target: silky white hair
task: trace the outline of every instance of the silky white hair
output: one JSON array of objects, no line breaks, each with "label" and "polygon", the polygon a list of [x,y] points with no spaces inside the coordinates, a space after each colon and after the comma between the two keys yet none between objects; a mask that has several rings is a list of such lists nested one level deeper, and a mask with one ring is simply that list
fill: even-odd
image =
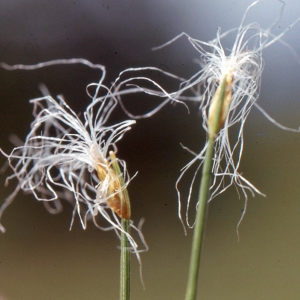
[{"label": "silky white hair", "polygon": [[[287,31],[299,22],[300,18],[294,22],[279,35],[273,35],[272,30],[281,18],[285,2],[278,0],[281,6],[278,18],[266,29],[261,28],[256,22],[245,24],[246,17],[250,9],[263,0],[257,0],[246,9],[239,26],[222,33],[219,27],[216,38],[207,42],[195,39],[184,32],[162,45],[153,49],[158,50],[171,44],[182,37],[186,37],[194,48],[199,53],[200,57],[197,61],[201,69],[187,80],[158,68],[153,67],[129,68],[120,73],[113,86],[117,98],[124,110],[130,117],[138,119],[152,116],[168,103],[173,102],[185,103],[189,101],[198,102],[202,117],[202,126],[208,134],[208,119],[209,109],[216,91],[225,76],[231,76],[232,80],[231,86],[232,96],[226,119],[222,128],[216,137],[212,171],[213,179],[210,189],[211,193],[208,201],[227,190],[232,184],[236,187],[238,194],[242,193],[245,200],[243,212],[237,227],[237,231],[246,211],[249,192],[253,197],[255,193],[265,196],[254,185],[243,176],[239,170],[244,146],[244,128],[246,120],[253,106],[257,107],[271,122],[283,129],[299,132],[299,129],[290,129],[278,123],[263,110],[257,103],[261,86],[261,81],[264,64],[262,53],[264,49],[278,42],[283,44],[293,51],[285,42],[281,40]],[[135,115],[128,111],[122,98],[122,89],[125,85],[133,93],[144,93],[164,99],[157,107],[143,115]],[[201,168],[204,159],[207,146],[207,141],[199,154],[183,147],[195,156],[185,167],[181,169],[181,173],[176,183],[176,188],[178,193],[179,207],[178,211],[179,217],[183,224],[181,196],[178,185],[184,175],[193,165],[198,164],[191,183],[188,196],[185,220],[188,226],[193,228],[194,222],[190,223],[188,215],[192,193],[196,176]],[[130,74],[140,73],[146,71],[156,71],[172,80],[180,81],[179,89],[170,92],[157,81],[147,76]],[[224,37],[234,36],[234,41],[229,50],[223,44]]]},{"label": "silky white hair", "polygon": [[[112,125],[105,125],[118,102],[103,83],[106,69],[101,65],[95,65],[85,59],[66,59],[46,62],[35,65],[18,65],[10,66],[1,62],[1,67],[10,70],[22,69],[27,70],[32,70],[51,65],[81,63],[93,68],[97,68],[102,71],[102,75],[98,83],[91,83],[87,88],[88,95],[93,99],[84,111],[83,122],[60,95],[55,100],[49,93],[45,86],[40,86],[44,96],[30,100],[33,105],[33,112],[34,120],[31,124],[31,129],[23,144],[14,148],[9,155],[0,149],[1,153],[7,157],[9,166],[14,173],[6,178],[6,183],[14,179],[18,181],[15,191],[7,197],[0,210],[0,218],[6,208],[14,199],[20,190],[32,194],[38,200],[43,202],[50,213],[58,213],[62,210],[61,200],[66,200],[74,206],[70,229],[74,221],[75,216],[78,215],[82,226],[85,230],[88,220],[92,219],[95,225],[102,230],[114,230],[120,238],[120,232],[124,232],[119,219],[115,212],[111,210],[107,201],[124,190],[128,185],[131,179],[128,174],[125,161],[117,159],[122,171],[124,185],[112,194],[109,189],[112,184],[111,180],[117,180],[116,176],[109,176],[109,171],[102,181],[97,175],[97,165],[104,169],[111,168],[112,161],[109,155],[110,151],[117,152],[116,144],[136,121],[128,120]],[[144,245],[144,249],[138,251],[138,246],[131,234],[125,232],[131,245],[131,249],[136,255],[140,263],[139,253],[148,249],[141,231],[142,220],[137,228],[130,219],[130,226],[138,235]],[[102,216],[107,222],[107,226],[100,225],[97,215]],[[94,87],[94,95],[88,92],[90,86]],[[0,224],[1,231],[5,231],[4,227]]]}]

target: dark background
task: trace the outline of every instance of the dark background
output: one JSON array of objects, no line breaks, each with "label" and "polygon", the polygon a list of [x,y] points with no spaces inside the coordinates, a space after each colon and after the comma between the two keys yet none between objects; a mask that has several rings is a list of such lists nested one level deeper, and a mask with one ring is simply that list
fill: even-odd
[{"label": "dark background", "polygon": [[[107,85],[126,67],[152,66],[160,67],[186,78],[197,72],[199,66],[192,61],[199,56],[185,38],[162,50],[153,52],[151,47],[160,45],[183,31],[198,39],[206,41],[214,38],[218,26],[224,31],[238,26],[245,10],[252,1],[213,1],[209,0],[165,1],[14,1],[2,0],[0,4],[0,60],[10,64],[22,63],[31,64],[58,58],[82,57],[107,67]],[[244,204],[233,187],[210,203],[200,275],[199,299],[298,299],[300,295],[300,249],[299,156],[300,136],[277,128],[254,108],[245,126],[245,148],[241,168],[242,174],[268,197],[250,197],[247,214],[240,227],[240,242],[237,241],[236,227]],[[142,255],[144,281],[146,286],[145,292],[140,282],[138,265],[134,257],[132,268],[132,299],[183,299],[186,283],[192,231],[186,237],[177,215],[177,197],[174,185],[182,167],[192,159],[191,155],[180,147],[180,142],[196,152],[201,149],[205,141],[197,106],[190,103],[190,115],[183,105],[168,105],[152,118],[139,121],[119,144],[119,157],[126,160],[130,174],[139,173],[129,186],[132,205],[132,218],[136,224],[145,217],[143,231],[150,250]],[[119,258],[118,241],[114,233],[97,230],[91,222],[85,231],[81,228],[78,219],[70,232],[71,208],[67,204],[62,214],[52,216],[32,196],[20,194],[5,212],[1,221],[8,231],[0,237],[0,290],[9,300],[45,299],[117,299],[119,291]],[[9,134],[14,133],[22,139],[26,137],[32,120],[30,99],[40,95],[38,84],[44,82],[53,95],[62,93],[71,107],[78,113],[84,110],[89,101],[84,86],[99,79],[100,72],[83,66],[54,66],[43,70],[10,72],[0,69],[0,130],[1,148],[9,153],[14,146],[9,142]],[[299,128],[300,64],[287,48],[278,43],[264,51],[265,66],[259,103],[278,121],[294,128]],[[277,18],[280,7],[278,1],[264,1],[248,14],[248,22],[256,21],[265,29]],[[286,0],[286,9],[273,33],[280,34],[289,24],[300,16],[300,2]],[[283,38],[299,54],[300,25],[296,25]],[[13,184],[4,189],[6,173],[1,175],[0,195],[3,200],[14,188]],[[133,96],[134,104],[147,110],[154,102]],[[187,191],[192,173],[181,182],[182,191]],[[113,117],[118,119],[126,117],[119,110]],[[6,158],[0,157],[0,164],[4,164]]]}]

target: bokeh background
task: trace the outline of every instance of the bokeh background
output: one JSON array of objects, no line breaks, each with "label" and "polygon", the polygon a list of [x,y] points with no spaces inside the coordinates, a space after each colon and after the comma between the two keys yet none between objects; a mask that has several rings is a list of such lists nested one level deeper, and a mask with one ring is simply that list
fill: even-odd
[{"label": "bokeh background", "polygon": [[[128,0],[20,1],[1,0],[0,5],[0,60],[10,64],[22,63],[31,64],[58,58],[82,57],[107,67],[107,85],[126,67],[151,66],[160,67],[186,78],[197,72],[199,66],[192,61],[199,56],[185,38],[162,50],[154,52],[150,49],[163,43],[184,31],[195,38],[206,41],[214,38],[218,27],[224,31],[238,26],[247,7],[253,1],[205,0],[132,1]],[[240,227],[240,242],[237,241],[236,228],[244,203],[233,187],[210,203],[199,282],[199,299],[300,299],[300,211],[299,156],[300,134],[283,131],[272,124],[254,107],[245,126],[245,148],[241,168],[243,175],[268,196],[250,197],[247,213]],[[183,299],[188,268],[192,230],[185,236],[177,214],[177,197],[174,185],[182,167],[193,157],[181,147],[179,142],[197,152],[202,148],[205,138],[197,106],[190,103],[190,115],[183,105],[168,105],[152,118],[139,121],[119,144],[119,157],[126,160],[131,174],[139,173],[129,186],[133,212],[132,216],[135,223],[145,217],[143,231],[150,250],[142,255],[145,291],[140,281],[138,264],[132,256],[132,299]],[[20,193],[0,220],[8,232],[0,236],[0,289],[3,299],[15,300],[38,299],[118,299],[119,283],[119,256],[118,241],[114,233],[97,230],[91,222],[85,232],[80,226],[78,218],[70,232],[71,208],[67,203],[61,215],[51,215],[31,196]],[[22,139],[26,137],[32,120],[30,99],[40,95],[38,84],[45,83],[53,95],[63,94],[71,107],[80,114],[89,102],[84,86],[99,79],[100,72],[83,66],[54,66],[43,70],[10,72],[0,69],[0,140],[2,149],[9,153],[14,146],[8,140],[12,132]],[[270,115],[283,124],[297,129],[300,124],[300,63],[287,48],[278,42],[264,52],[265,66],[259,103]],[[248,14],[247,22],[257,22],[266,29],[277,18],[281,4],[275,0],[262,2]],[[278,35],[300,16],[300,2],[287,0],[285,10],[273,32]],[[283,39],[300,55],[300,23],[286,33]],[[146,110],[156,102],[139,96],[127,100],[127,104]],[[8,171],[0,176],[0,196],[2,202],[14,188],[13,184],[3,187]],[[192,174],[188,174],[181,184],[183,192],[187,191]],[[120,109],[113,118],[125,118]],[[0,164],[5,164],[5,158],[1,155]]]}]

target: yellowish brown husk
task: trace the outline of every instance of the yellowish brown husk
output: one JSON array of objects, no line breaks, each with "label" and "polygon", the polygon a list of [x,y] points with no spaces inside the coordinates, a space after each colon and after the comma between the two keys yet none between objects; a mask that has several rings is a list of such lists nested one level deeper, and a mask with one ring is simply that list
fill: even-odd
[{"label": "yellowish brown husk", "polygon": [[232,97],[232,87],[233,75],[229,74],[226,74],[226,82],[225,93],[222,106],[220,118],[219,125],[216,132],[212,132],[212,126],[216,111],[220,95],[221,87],[221,85],[219,85],[211,102],[210,109],[209,107],[208,126],[209,134],[213,134],[214,135],[218,134],[218,133],[224,124],[226,118],[229,110]]},{"label": "yellowish brown husk", "polygon": [[112,167],[107,164],[98,164],[96,168],[97,174],[100,181],[102,182],[105,180],[107,180],[109,184],[107,194],[107,198],[108,196],[107,202],[110,208],[121,218],[130,219],[131,213],[130,205],[127,205],[124,194],[122,189],[122,185],[120,179],[116,174]]}]

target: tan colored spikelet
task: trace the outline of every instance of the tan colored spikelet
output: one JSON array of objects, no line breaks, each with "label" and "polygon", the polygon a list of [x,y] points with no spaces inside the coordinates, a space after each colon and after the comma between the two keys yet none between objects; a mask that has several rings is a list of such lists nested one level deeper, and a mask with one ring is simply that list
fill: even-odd
[{"label": "tan colored spikelet", "polygon": [[219,85],[211,102],[209,110],[208,123],[208,129],[210,134],[216,134],[219,132],[223,125],[227,116],[229,109],[232,97],[232,87],[233,75],[231,74],[226,74],[226,84],[224,97],[221,110],[220,117],[219,125],[215,133],[212,132],[212,126],[215,115],[220,95],[221,89],[221,84]]},{"label": "tan colored spikelet", "polygon": [[107,180],[109,184],[107,194],[107,198],[108,196],[107,202],[110,208],[121,218],[126,219],[130,219],[131,213],[130,204],[126,200],[122,188],[122,184],[119,177],[117,176],[115,171],[107,164],[97,164],[96,169],[99,180],[102,182],[105,180]]}]

